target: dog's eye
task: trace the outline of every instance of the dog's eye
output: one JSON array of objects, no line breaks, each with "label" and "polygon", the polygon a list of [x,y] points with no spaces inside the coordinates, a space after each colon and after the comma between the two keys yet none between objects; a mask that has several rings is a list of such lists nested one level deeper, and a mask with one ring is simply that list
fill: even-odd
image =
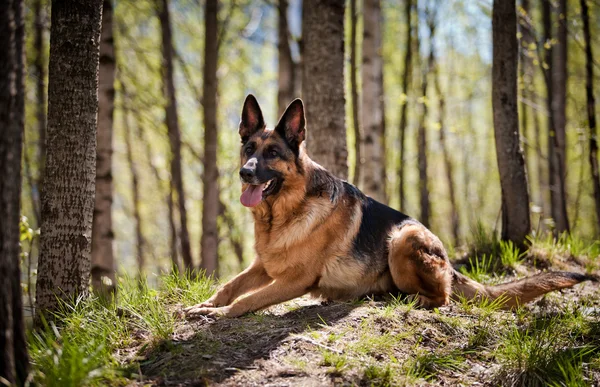
[{"label": "dog's eye", "polygon": [[269,151],[269,155],[272,157],[277,157],[278,155],[278,154],[277,150],[273,149]]},{"label": "dog's eye", "polygon": [[245,154],[248,156],[250,156],[253,152],[253,148],[251,147],[247,147],[245,150]]}]

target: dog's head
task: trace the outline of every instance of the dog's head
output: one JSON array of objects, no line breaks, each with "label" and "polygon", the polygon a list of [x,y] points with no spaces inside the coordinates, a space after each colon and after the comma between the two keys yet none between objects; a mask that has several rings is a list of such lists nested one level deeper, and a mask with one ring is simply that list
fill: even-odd
[{"label": "dog's head", "polygon": [[268,129],[265,124],[259,104],[253,95],[248,95],[244,103],[239,129],[239,133],[242,141],[240,177],[242,181],[242,188],[243,192],[240,199],[243,205],[249,207],[255,207],[268,197],[277,197],[286,187],[286,183],[298,177],[301,169],[299,161],[302,144],[305,138],[305,119],[303,103],[300,99],[294,100],[287,108],[274,129]]}]

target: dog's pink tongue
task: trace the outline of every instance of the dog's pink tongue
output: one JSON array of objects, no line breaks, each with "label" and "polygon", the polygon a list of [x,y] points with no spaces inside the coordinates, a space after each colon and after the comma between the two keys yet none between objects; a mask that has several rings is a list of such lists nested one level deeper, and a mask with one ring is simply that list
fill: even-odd
[{"label": "dog's pink tongue", "polygon": [[253,207],[259,204],[262,199],[262,191],[265,185],[264,183],[259,185],[249,185],[244,191],[241,196],[240,200],[243,205],[247,207]]}]

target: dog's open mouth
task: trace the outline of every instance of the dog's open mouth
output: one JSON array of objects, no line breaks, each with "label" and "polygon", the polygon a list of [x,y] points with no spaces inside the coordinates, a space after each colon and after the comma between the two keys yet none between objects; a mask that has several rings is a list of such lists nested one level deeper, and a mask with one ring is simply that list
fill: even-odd
[{"label": "dog's open mouth", "polygon": [[261,202],[263,198],[273,193],[278,183],[277,179],[274,178],[266,182],[258,185],[249,184],[243,192],[240,198],[242,204],[247,207],[253,207],[257,205]]}]

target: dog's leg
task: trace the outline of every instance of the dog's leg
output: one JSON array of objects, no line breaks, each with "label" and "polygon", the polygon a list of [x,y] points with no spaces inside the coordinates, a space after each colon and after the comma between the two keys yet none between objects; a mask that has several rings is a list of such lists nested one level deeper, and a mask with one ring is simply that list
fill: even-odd
[{"label": "dog's leg", "polygon": [[389,254],[388,261],[392,277],[396,286],[403,292],[417,295],[420,305],[427,308],[432,308],[448,304],[451,292],[452,278],[452,269],[441,241],[430,231],[420,224],[407,224],[393,231],[389,243]]},{"label": "dog's leg", "polygon": [[240,296],[254,290],[268,285],[273,279],[269,277],[260,261],[256,258],[253,263],[241,273],[225,284],[210,298],[206,301],[197,305],[185,309],[186,314],[190,310],[197,308],[210,307],[218,307],[228,305]]},{"label": "dog's leg", "polygon": [[294,278],[296,279],[280,279],[276,280],[269,285],[257,291],[239,299],[232,304],[227,306],[214,308],[210,307],[193,307],[188,309],[186,315],[191,318],[201,315],[206,315],[232,317],[236,317],[246,313],[258,310],[299,297],[307,293],[310,288],[315,282],[315,278],[310,278],[310,280]]}]

